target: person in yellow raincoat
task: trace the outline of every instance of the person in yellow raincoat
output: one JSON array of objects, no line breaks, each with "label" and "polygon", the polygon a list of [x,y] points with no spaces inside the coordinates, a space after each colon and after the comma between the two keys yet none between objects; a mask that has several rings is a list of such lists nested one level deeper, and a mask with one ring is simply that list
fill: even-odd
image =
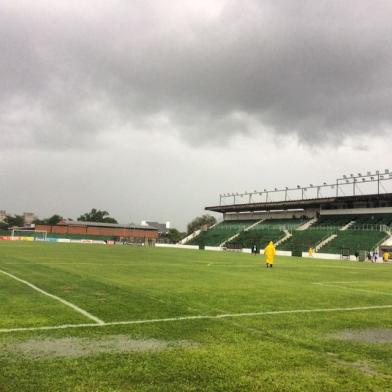
[{"label": "person in yellow raincoat", "polygon": [[276,250],[274,245],[272,241],[271,240],[264,250],[265,259],[266,263],[266,267],[269,268],[269,267],[272,268],[274,262],[274,258],[276,253]]},{"label": "person in yellow raincoat", "polygon": [[383,256],[383,260],[384,262],[388,262],[389,260],[390,255],[388,251],[384,251]]},{"label": "person in yellow raincoat", "polygon": [[313,255],[313,251],[314,252],[312,247],[310,247],[308,251],[309,258],[310,257],[314,256]]}]

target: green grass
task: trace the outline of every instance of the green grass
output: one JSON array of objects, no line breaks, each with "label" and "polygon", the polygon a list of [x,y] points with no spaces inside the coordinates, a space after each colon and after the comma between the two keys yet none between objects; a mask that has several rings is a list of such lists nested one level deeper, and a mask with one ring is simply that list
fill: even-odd
[{"label": "green grass", "polygon": [[[263,391],[391,391],[392,371],[392,344],[339,340],[332,335],[345,330],[392,329],[392,308],[366,310],[275,314],[215,319],[197,319],[137,324],[46,330],[0,332],[0,391]],[[6,271],[74,304],[107,322],[155,319],[183,316],[230,314],[306,309],[324,309],[392,305],[392,266],[347,262],[323,261],[278,257],[273,269],[265,269],[262,256],[232,253],[118,246],[0,242],[0,270]],[[84,315],[0,273],[0,329],[91,323]],[[9,348],[44,339],[75,338],[85,342],[122,335],[136,340],[151,339],[168,342],[187,342],[191,344],[154,351],[92,353],[79,357],[36,358]],[[322,286],[316,282],[346,282]]]}]

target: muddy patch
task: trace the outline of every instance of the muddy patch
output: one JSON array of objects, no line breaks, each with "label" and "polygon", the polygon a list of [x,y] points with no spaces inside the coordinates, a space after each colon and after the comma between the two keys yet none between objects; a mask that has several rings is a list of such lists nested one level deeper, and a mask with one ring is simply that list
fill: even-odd
[{"label": "muddy patch", "polygon": [[46,338],[40,339],[33,339],[9,345],[2,349],[10,354],[29,359],[35,359],[60,358],[64,357],[69,358],[74,358],[99,354],[102,353],[120,353],[143,352],[157,352],[169,349],[189,347],[194,347],[198,344],[188,341],[167,341],[155,339],[132,339],[128,336],[124,335],[114,335],[99,339],[79,338],[73,337],[53,339]]},{"label": "muddy patch", "polygon": [[354,341],[358,342],[379,344],[392,343],[392,329],[378,329],[373,329],[351,330],[346,330],[330,335],[330,337],[341,340]]},{"label": "muddy patch", "polygon": [[367,375],[372,376],[381,376],[390,378],[389,377],[389,376],[381,373],[376,369],[375,365],[367,361],[363,360],[352,362],[346,361],[338,358],[337,355],[332,353],[328,353],[329,358],[336,364],[340,367],[345,367],[354,369],[358,370]]}]

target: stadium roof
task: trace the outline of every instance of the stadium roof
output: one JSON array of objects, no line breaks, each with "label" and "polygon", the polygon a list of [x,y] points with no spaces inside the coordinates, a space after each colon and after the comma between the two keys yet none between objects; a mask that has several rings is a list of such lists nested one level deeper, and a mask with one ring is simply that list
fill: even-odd
[{"label": "stadium roof", "polygon": [[279,201],[263,202],[239,204],[224,205],[205,207],[206,210],[223,213],[253,212],[260,211],[283,210],[328,209],[359,208],[364,207],[388,207],[392,206],[392,193],[387,193],[385,194],[362,195],[356,196],[348,196],[321,198],[307,199],[284,201]]},{"label": "stadium roof", "polygon": [[144,226],[133,224],[134,223],[128,224],[119,224],[100,222],[92,222],[80,221],[66,220],[61,221],[58,225],[77,226],[92,226],[99,227],[120,228],[128,229],[149,230],[157,230],[157,228],[150,226]]}]

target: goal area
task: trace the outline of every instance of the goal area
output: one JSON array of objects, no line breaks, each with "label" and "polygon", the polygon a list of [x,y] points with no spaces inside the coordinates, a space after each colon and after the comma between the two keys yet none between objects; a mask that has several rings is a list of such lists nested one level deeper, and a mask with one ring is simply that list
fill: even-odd
[{"label": "goal area", "polygon": [[14,239],[18,237],[29,237],[33,239],[33,240],[42,241],[46,241],[47,237],[47,231],[42,230],[38,230],[18,229],[12,229],[11,236]]}]

